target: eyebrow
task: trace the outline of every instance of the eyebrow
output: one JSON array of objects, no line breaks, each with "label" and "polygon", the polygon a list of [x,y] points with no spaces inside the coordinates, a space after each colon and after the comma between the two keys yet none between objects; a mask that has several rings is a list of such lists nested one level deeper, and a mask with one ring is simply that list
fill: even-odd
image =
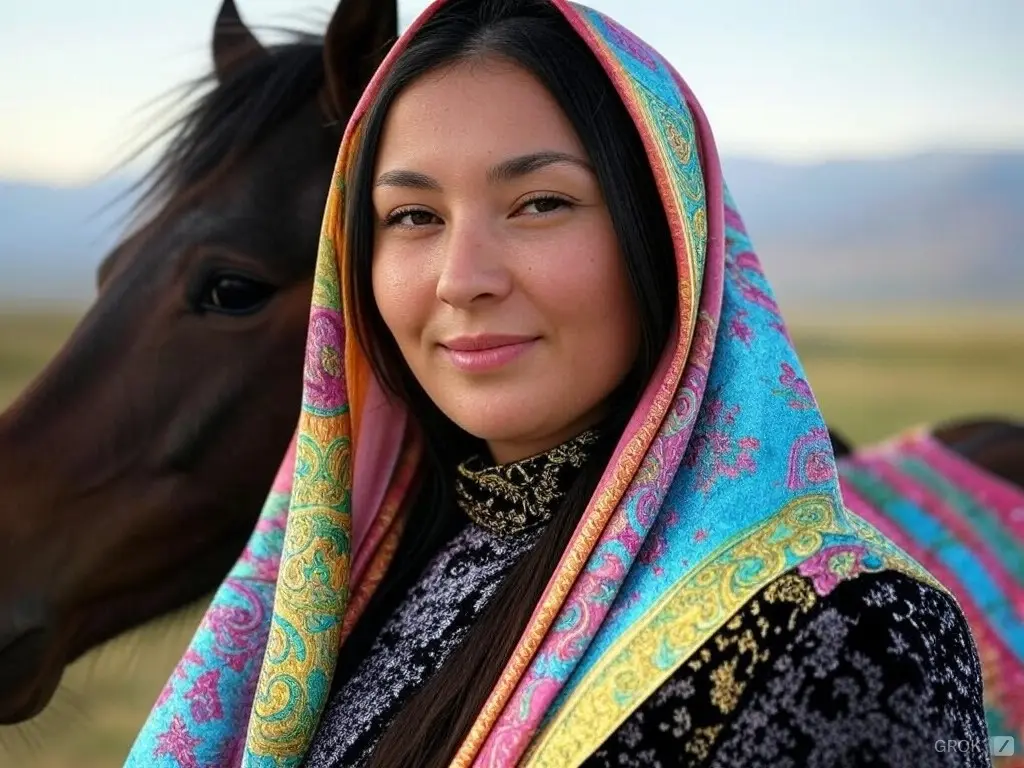
[{"label": "eyebrow", "polygon": [[[487,178],[490,183],[506,183],[530,174],[548,166],[556,164],[571,164],[593,174],[594,170],[588,162],[572,154],[558,151],[539,151],[505,160],[487,170]],[[383,172],[375,182],[375,187],[389,186],[410,188],[431,191],[441,191],[441,184],[435,179],[420,172],[399,169]]]}]

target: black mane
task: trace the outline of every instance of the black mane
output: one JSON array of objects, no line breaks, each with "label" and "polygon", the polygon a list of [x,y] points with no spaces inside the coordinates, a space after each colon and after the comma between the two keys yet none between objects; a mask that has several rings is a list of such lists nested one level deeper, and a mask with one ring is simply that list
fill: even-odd
[{"label": "black mane", "polygon": [[303,32],[287,31],[289,42],[264,47],[267,53],[242,62],[222,81],[212,72],[184,86],[185,113],[145,144],[150,146],[164,136],[171,135],[167,145],[152,167],[132,189],[139,195],[136,206],[161,204],[178,192],[198,184],[219,168],[246,154],[318,93],[325,83],[322,37]]}]

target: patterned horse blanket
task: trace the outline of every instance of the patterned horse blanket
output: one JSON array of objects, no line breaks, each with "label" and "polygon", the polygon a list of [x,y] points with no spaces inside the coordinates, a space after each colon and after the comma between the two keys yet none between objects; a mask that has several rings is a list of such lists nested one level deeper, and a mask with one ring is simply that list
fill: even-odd
[{"label": "patterned horse blanket", "polygon": [[1010,760],[998,758],[999,767],[1024,766],[1024,641],[1024,491],[969,462],[940,443],[925,430],[917,429],[872,447],[861,449],[838,461],[841,488],[847,506],[894,541],[951,589],[964,611],[976,640],[984,672],[985,702],[990,736],[1015,736],[1017,756]]}]

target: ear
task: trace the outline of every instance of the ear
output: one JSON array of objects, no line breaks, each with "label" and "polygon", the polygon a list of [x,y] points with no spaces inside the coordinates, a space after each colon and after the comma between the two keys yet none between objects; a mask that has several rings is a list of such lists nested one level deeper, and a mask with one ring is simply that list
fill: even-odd
[{"label": "ear", "polygon": [[327,86],[332,104],[340,117],[352,110],[374,74],[398,37],[398,0],[340,0],[328,27],[324,43],[324,62]]},{"label": "ear", "polygon": [[254,56],[266,54],[265,49],[241,19],[233,0],[223,0],[215,22],[212,46],[214,68],[218,78],[223,81],[232,68],[242,61]]}]

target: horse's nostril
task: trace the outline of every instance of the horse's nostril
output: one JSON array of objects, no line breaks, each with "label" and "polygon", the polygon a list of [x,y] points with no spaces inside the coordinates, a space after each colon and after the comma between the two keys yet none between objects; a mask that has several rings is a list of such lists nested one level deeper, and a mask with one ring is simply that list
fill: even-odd
[{"label": "horse's nostril", "polygon": [[9,603],[0,603],[0,718],[6,707],[9,696],[15,696],[27,686],[33,685],[45,663],[48,650],[54,634],[54,627],[48,616],[44,602],[33,599]]},{"label": "horse's nostril", "polygon": [[[46,633],[50,624],[44,602],[37,599],[23,599],[14,602],[0,601],[0,660],[7,653],[7,648],[23,638],[36,633]],[[0,661],[0,667],[4,664]]]},{"label": "horse's nostril", "polygon": [[40,625],[18,632],[7,630],[0,638],[0,725],[7,725],[19,722],[34,716],[46,702],[56,684],[46,673],[46,659],[53,633],[52,628],[46,625]]}]

